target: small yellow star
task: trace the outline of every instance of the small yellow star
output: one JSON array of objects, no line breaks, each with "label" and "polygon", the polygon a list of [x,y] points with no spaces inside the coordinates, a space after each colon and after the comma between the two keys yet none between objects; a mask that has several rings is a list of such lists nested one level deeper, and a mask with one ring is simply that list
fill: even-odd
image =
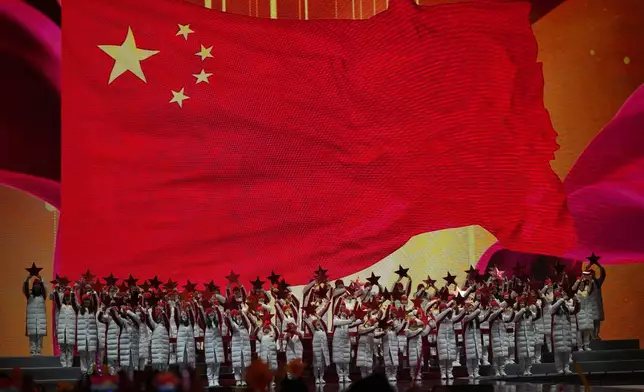
[{"label": "small yellow star", "polygon": [[196,79],[196,84],[198,84],[202,82],[209,83],[209,82],[208,78],[214,74],[210,73],[206,73],[205,70],[202,69],[200,73],[198,74],[193,74],[193,75]]},{"label": "small yellow star", "polygon": [[176,34],[176,36],[183,36],[185,40],[187,40],[189,34],[193,33],[195,32],[191,29],[189,24],[185,25],[178,24],[179,30]]},{"label": "small yellow star", "polygon": [[207,48],[203,45],[201,45],[201,50],[194,55],[199,56],[200,56],[203,62],[206,58],[213,58],[213,56],[211,53],[213,47],[211,46]]},{"label": "small yellow star", "polygon": [[132,29],[128,26],[128,31],[125,39],[121,45],[98,45],[99,48],[115,60],[115,62],[109,78],[108,84],[111,84],[114,80],[127,71],[131,72],[140,79],[147,83],[146,79],[141,66],[140,62],[149,58],[154,55],[158,54],[159,50],[147,50],[137,48]]},{"label": "small yellow star", "polygon": [[184,88],[183,88],[178,92],[170,90],[173,95],[173,98],[168,102],[171,103],[176,103],[181,107],[182,107],[183,101],[188,99],[191,97],[186,96],[184,93]]}]

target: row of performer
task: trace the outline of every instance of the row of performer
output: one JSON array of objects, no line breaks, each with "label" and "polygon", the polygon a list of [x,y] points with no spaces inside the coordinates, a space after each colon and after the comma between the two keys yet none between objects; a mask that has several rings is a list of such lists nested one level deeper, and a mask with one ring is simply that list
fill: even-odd
[{"label": "row of performer", "polygon": [[[458,286],[453,275],[448,274],[441,288],[429,277],[412,292],[412,282],[405,268],[397,269],[398,278],[391,288],[384,288],[373,273],[365,282],[353,281],[347,286],[341,279],[331,283],[322,268],[297,297],[288,285],[274,273],[269,277],[271,289],[266,290],[258,277],[249,293],[232,271],[223,292],[211,281],[201,292],[190,280],[180,291],[172,280],[164,284],[155,277],[140,284],[131,276],[120,285],[112,274],[102,283],[89,272],[73,284],[63,277],[53,280],[54,288],[49,295],[41,278],[31,272],[22,286],[27,302],[26,330],[32,356],[41,354],[43,336],[47,334],[46,299],[51,299],[55,305],[54,330],[62,365],[71,368],[75,352],[79,355],[82,373],[87,374],[105,363],[112,374],[122,370],[132,373],[149,365],[161,371],[173,365],[195,368],[198,350],[204,352],[209,386],[218,386],[220,366],[225,363],[231,363],[237,385],[245,386],[245,370],[256,357],[277,371],[278,358],[285,357],[287,362],[300,359],[311,366],[316,384],[325,384],[325,370],[334,365],[340,382],[348,383],[350,364],[359,368],[363,377],[371,374],[375,364],[382,363],[390,382],[395,383],[399,370],[408,371],[412,380],[420,382],[422,369],[427,362],[438,365],[442,379],[453,378],[453,366],[464,363],[471,378],[479,378],[479,365],[491,365],[495,375],[504,376],[506,364],[518,363],[523,375],[530,375],[532,364],[541,362],[542,352],[552,352],[558,373],[570,373],[571,353],[576,349],[589,350],[590,339],[598,338],[598,324],[603,318],[601,288],[605,275],[603,268],[593,260],[584,272],[569,273],[558,265],[551,277],[540,283],[520,274],[510,277],[494,267],[481,274],[471,267],[462,285]],[[304,359],[304,343],[312,345]],[[593,265],[599,268],[599,278],[595,274]]]}]

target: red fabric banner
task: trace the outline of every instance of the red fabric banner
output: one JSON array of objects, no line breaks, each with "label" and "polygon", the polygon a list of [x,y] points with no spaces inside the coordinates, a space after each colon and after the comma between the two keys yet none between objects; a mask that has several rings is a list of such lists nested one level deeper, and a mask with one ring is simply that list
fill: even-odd
[{"label": "red fabric banner", "polygon": [[67,1],[65,7],[63,82],[63,167],[62,274],[77,275],[90,266],[93,272],[168,277],[201,281],[226,275],[232,268],[245,279],[268,275],[272,269],[294,284],[307,282],[319,263],[337,277],[356,272],[389,255],[415,234],[478,223],[494,234],[507,249],[558,255],[572,247],[576,241],[562,186],[548,164],[556,149],[555,134],[543,105],[542,67],[536,60],[537,46],[528,21],[529,4],[511,2],[461,3],[422,8],[404,0],[391,1],[390,9],[367,21],[302,21],[257,19],[218,12],[180,1],[162,0]]}]

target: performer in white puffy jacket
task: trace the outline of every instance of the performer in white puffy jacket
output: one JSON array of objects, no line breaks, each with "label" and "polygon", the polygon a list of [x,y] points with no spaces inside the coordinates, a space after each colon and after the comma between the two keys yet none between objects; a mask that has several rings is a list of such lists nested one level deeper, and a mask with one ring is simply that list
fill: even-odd
[{"label": "performer in white puffy jacket", "polygon": [[518,297],[516,305],[516,312],[514,320],[515,324],[515,346],[516,356],[519,363],[521,374],[527,376],[531,375],[531,370],[535,355],[535,335],[534,322],[540,318],[540,314],[539,310],[536,306],[528,304],[527,300],[523,297]]},{"label": "performer in white puffy jacket", "polygon": [[119,370],[119,340],[121,329],[119,325],[117,324],[115,315],[117,310],[113,307],[107,307],[104,303],[102,308],[99,312],[99,322],[106,324],[106,350],[108,371],[110,375],[116,375]]},{"label": "performer in white puffy jacket", "polygon": [[385,373],[388,379],[391,383],[395,383],[397,380],[397,376],[399,361],[399,346],[398,337],[399,333],[405,329],[407,325],[407,321],[402,321],[391,319],[387,320],[387,327],[383,332],[382,338],[383,346],[383,356],[385,368]]},{"label": "performer in white puffy jacket", "polygon": [[80,365],[82,374],[86,375],[91,373],[93,369],[92,365],[95,360],[98,343],[96,313],[96,306],[93,301],[93,297],[89,294],[83,294],[81,298],[81,303],[77,311],[77,349],[80,359]]},{"label": "performer in white puffy jacket", "polygon": [[[287,327],[284,339],[285,341],[285,347],[286,359],[287,363],[296,360],[302,360],[303,354],[303,341],[302,343],[303,336],[302,331],[299,330],[296,324],[290,322]],[[289,373],[287,376],[290,378],[294,377]]]},{"label": "performer in white puffy jacket", "polygon": [[194,369],[196,365],[196,345],[194,329],[195,318],[191,305],[187,304],[180,310],[179,319],[179,324],[177,334],[177,363],[184,368]]},{"label": "performer in white puffy jacket", "polygon": [[[268,365],[270,371],[274,373],[278,369],[277,356],[277,348],[276,343],[279,333],[276,328],[269,320],[265,320],[261,328],[257,332],[256,350],[258,359]],[[271,382],[271,387],[274,387],[274,378]]]},{"label": "performer in white puffy jacket", "polygon": [[577,314],[577,326],[579,334],[578,339],[578,346],[580,350],[589,351],[590,349],[590,341],[593,335],[594,329],[594,321],[596,317],[596,303],[592,297],[593,287],[594,283],[590,277],[591,276],[589,271],[584,271],[581,276],[575,283],[572,288],[579,302],[579,311]]},{"label": "performer in white puffy jacket", "polygon": [[551,339],[551,334],[552,320],[550,316],[551,301],[546,300],[546,294],[551,292],[552,288],[550,279],[546,279],[544,287],[538,292],[539,298],[537,301],[536,305],[540,310],[541,316],[535,323],[535,363],[542,363],[542,353],[544,350],[544,345],[547,352],[552,352]]},{"label": "performer in white puffy jacket", "polygon": [[72,294],[70,289],[66,288],[62,294],[58,290],[55,294],[55,300],[58,318],[57,327],[57,337],[60,353],[60,360],[63,367],[73,367],[74,348],[76,341],[76,299],[72,300]]},{"label": "performer in white puffy jacket", "polygon": [[422,338],[428,335],[431,329],[430,325],[426,325],[420,320],[416,318],[413,318],[408,321],[408,326],[405,332],[407,339],[408,355],[410,370],[410,377],[413,383],[420,383],[422,380],[423,348],[422,343]]},{"label": "performer in white puffy jacket", "polygon": [[150,349],[152,367],[158,371],[164,371],[168,369],[170,348],[169,335],[170,326],[167,316],[163,310],[165,304],[159,303],[156,309],[148,309],[147,317],[145,319],[152,332],[150,338],[151,351]]},{"label": "performer in white puffy jacket", "polygon": [[373,364],[375,352],[374,336],[377,325],[377,319],[373,317],[358,327],[356,366],[360,369],[362,378],[365,378],[371,374],[373,370]]},{"label": "performer in white puffy jacket", "polygon": [[556,291],[553,296],[555,301],[552,305],[551,309],[552,321],[552,332],[551,336],[555,359],[555,366],[558,373],[563,374],[571,374],[570,367],[569,367],[571,355],[572,335],[570,319],[575,310],[567,304],[565,294],[560,291]]},{"label": "performer in white puffy jacket", "polygon": [[351,356],[351,345],[349,333],[349,328],[357,323],[361,323],[361,320],[357,320],[351,315],[351,311],[346,307],[340,309],[339,314],[334,317],[333,322],[332,356],[333,362],[335,365],[339,380],[339,383],[343,384],[349,382],[349,367]]},{"label": "performer in white puffy jacket", "polygon": [[250,322],[244,312],[234,309],[226,312],[232,334],[231,347],[232,361],[236,386],[248,386],[245,380],[246,370],[252,360],[251,355],[250,334],[249,336]]},{"label": "performer in white puffy jacket", "polygon": [[179,325],[179,312],[180,314],[178,297],[177,292],[173,291],[168,294],[166,306],[164,310],[167,316],[170,328],[169,330],[170,348],[170,355],[169,364],[173,365],[177,363],[177,337]]},{"label": "performer in white puffy jacket", "polygon": [[467,367],[469,378],[479,378],[479,366],[481,359],[484,355],[479,325],[481,312],[479,308],[479,303],[474,303],[468,300],[465,305],[465,314],[462,321],[463,343],[465,350],[466,367]]},{"label": "performer in white puffy jacket", "polygon": [[140,305],[136,310],[136,316],[138,316],[139,323],[138,334],[138,365],[136,365],[136,370],[143,371],[149,362],[150,358],[151,346],[150,342],[151,336],[151,331],[146,320],[147,316],[147,309]]},{"label": "performer in white puffy jacket", "polygon": [[205,358],[208,382],[209,387],[219,387],[219,374],[221,364],[225,362],[224,349],[222,333],[223,316],[217,308],[210,308],[204,311],[203,307],[199,307],[202,316],[200,319],[202,323],[202,328],[204,331],[204,340]]},{"label": "performer in white puffy jacket", "polygon": [[41,355],[42,351],[43,337],[47,335],[46,297],[47,298],[45,286],[40,276],[35,276],[31,283],[31,289],[29,286],[29,282],[33,276],[29,275],[25,280],[23,284],[23,293],[27,299],[26,314],[26,332],[29,342],[30,355]]},{"label": "performer in white puffy jacket", "polygon": [[[137,315],[133,312],[129,306],[122,306],[119,313],[116,309],[110,312],[114,322],[119,328],[118,350],[119,356],[119,370],[126,371],[129,376],[133,376],[135,367],[138,366],[139,358],[138,359],[139,336],[138,330],[141,321]],[[108,325],[108,336],[110,327]]]},{"label": "performer in white puffy jacket", "polygon": [[316,385],[324,385],[325,383],[324,376],[326,368],[330,365],[330,360],[327,333],[328,329],[323,319],[318,317],[305,315],[304,319],[308,326],[312,332],[312,366]]},{"label": "performer in white puffy jacket", "polygon": [[286,348],[284,339],[287,327],[287,325],[292,323],[297,324],[297,315],[295,312],[294,305],[287,301],[281,301],[285,304],[275,305],[277,320],[277,326],[280,333],[277,344],[279,352],[284,352]]},{"label": "performer in white puffy jacket", "polygon": [[441,379],[453,379],[453,375],[452,371],[454,362],[458,357],[454,327],[454,323],[460,322],[465,313],[455,314],[453,307],[455,301],[450,301],[447,303],[441,303],[439,306],[439,312],[435,318],[437,325],[437,352],[439,361],[439,365],[441,373]]},{"label": "performer in white puffy jacket", "polygon": [[493,371],[493,376],[506,376],[505,370],[506,358],[508,354],[508,343],[506,337],[506,330],[505,323],[514,319],[514,313],[512,309],[507,310],[507,304],[505,301],[500,304],[496,300],[492,300],[489,305],[491,313],[488,318],[490,333],[490,340]]}]

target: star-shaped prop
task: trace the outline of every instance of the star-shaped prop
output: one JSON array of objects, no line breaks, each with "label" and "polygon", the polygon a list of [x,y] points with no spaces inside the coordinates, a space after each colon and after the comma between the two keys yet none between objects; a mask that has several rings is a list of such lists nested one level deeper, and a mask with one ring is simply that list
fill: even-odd
[{"label": "star-shaped prop", "polygon": [[40,275],[40,271],[44,268],[37,267],[32,261],[32,266],[28,268],[24,269],[30,274],[30,278],[32,276],[38,276]]},{"label": "star-shaped prop", "polygon": [[375,286],[378,285],[378,282],[380,278],[380,276],[377,276],[372,272],[370,277],[366,280],[371,284]]},{"label": "star-shaped prop", "polygon": [[500,270],[496,267],[494,267],[490,273],[491,276],[499,280],[503,279],[505,272],[505,271]]},{"label": "star-shaped prop", "polygon": [[446,285],[448,286],[452,285],[456,285],[456,280],[455,282],[456,276],[450,274],[452,273],[448,272],[447,277],[446,275],[443,279],[446,281]]},{"label": "star-shaped prop", "polygon": [[124,281],[127,285],[129,287],[135,287],[137,284],[139,279],[135,278],[130,274],[128,278]]},{"label": "star-shaped prop", "polygon": [[226,279],[232,284],[233,283],[238,283],[238,278],[239,280],[240,275],[231,270],[230,274],[227,277],[226,275]]},{"label": "star-shaped prop", "polygon": [[433,287],[436,288],[435,286],[436,280],[433,279],[428,275],[426,279],[423,281],[426,285],[429,289],[429,287]]},{"label": "star-shaped prop", "polygon": [[399,267],[397,271],[394,272],[402,279],[404,277],[409,277],[408,274],[409,268],[403,268],[400,264]]},{"label": "star-shaped prop", "polygon": [[151,286],[146,279],[139,287],[145,292],[150,291],[148,290],[152,287]]},{"label": "star-shaped prop", "polygon": [[474,278],[479,274],[477,269],[470,265],[469,269],[465,271],[469,279],[470,278]]},{"label": "star-shaped prop", "polygon": [[124,280],[120,285],[119,287],[119,291],[123,293],[129,292],[128,291],[129,287],[128,286]]},{"label": "star-shaped prop", "polygon": [[315,272],[315,280],[320,283],[322,282],[326,282],[328,280],[328,276],[326,275],[327,271],[320,266],[319,266],[317,270]]},{"label": "star-shaped prop", "polygon": [[178,283],[173,281],[172,279],[167,279],[169,280],[165,283],[164,284],[164,288],[167,290],[173,290],[177,288]]},{"label": "star-shaped prop", "polygon": [[99,279],[95,279],[97,280],[91,284],[92,289],[97,293],[99,293],[102,291],[103,287],[103,286]]},{"label": "star-shaped prop", "polygon": [[191,280],[187,280],[187,283],[183,286],[182,287],[184,288],[185,292],[191,293],[194,292],[197,286],[198,285],[189,281]]},{"label": "star-shaped prop", "polygon": [[288,292],[289,284],[283,279],[282,278],[278,284],[278,290],[277,294],[278,298],[285,298],[288,294]]},{"label": "star-shaped prop", "polygon": [[461,294],[460,290],[455,299],[456,304],[460,306],[464,305],[466,301],[467,298]]},{"label": "star-shaped prop", "polygon": [[561,276],[565,270],[565,265],[561,263],[561,262],[559,259],[554,267],[554,269],[555,271],[558,276]]},{"label": "star-shaped prop", "polygon": [[389,300],[391,300],[392,297],[391,294],[386,287],[385,287],[381,295],[384,301]]},{"label": "star-shaped prop", "polygon": [[585,258],[590,262],[590,265],[597,264],[600,259],[600,257],[594,254],[594,252],[591,254],[592,255]]},{"label": "star-shaped prop", "polygon": [[362,320],[367,313],[363,306],[359,306],[359,305],[355,307],[354,312],[353,312],[356,319],[357,320]]},{"label": "star-shaped prop", "polygon": [[375,300],[371,300],[364,303],[363,306],[370,310],[377,310],[380,308],[380,304],[376,301]]},{"label": "star-shaped prop", "polygon": [[307,315],[312,316],[316,315],[316,307],[313,303],[309,303],[301,309],[307,314]]},{"label": "star-shaped prop", "polygon": [[93,282],[96,277],[96,275],[92,274],[89,269],[88,269],[85,274],[81,275],[83,280],[88,283]]},{"label": "star-shaped prop", "polygon": [[397,319],[405,319],[407,315],[407,311],[402,307],[401,307],[394,309],[393,313]]},{"label": "star-shaped prop", "polygon": [[412,302],[413,303],[415,308],[421,308],[422,305],[424,301],[422,298],[418,297],[417,297],[413,299]]},{"label": "star-shaped prop", "polygon": [[105,280],[107,286],[115,286],[116,284],[119,279],[114,277],[112,273],[109,273],[111,274],[107,277],[102,278]]},{"label": "star-shaped prop", "polygon": [[211,293],[214,293],[220,290],[218,286],[214,284],[214,280],[211,280],[210,282],[205,285],[206,290]]},{"label": "star-shaped prop", "polygon": [[159,290],[161,285],[162,285],[162,280],[161,282],[158,278],[158,276],[154,276],[153,278],[149,280],[150,284],[150,286],[156,290]]},{"label": "star-shaped prop", "polygon": [[273,271],[271,271],[271,275],[266,278],[270,281],[271,285],[276,285],[279,283],[280,275],[275,274],[275,272]]},{"label": "star-shaped prop", "polygon": [[259,276],[257,276],[256,280],[252,281],[251,282],[252,286],[254,290],[260,290],[263,288],[263,284],[266,282],[260,280]]},{"label": "star-shaped prop", "polygon": [[315,292],[318,297],[322,298],[326,298],[328,293],[329,289],[327,285],[322,285],[324,286],[320,286]]},{"label": "star-shaped prop", "polygon": [[58,277],[58,283],[60,286],[67,287],[69,285],[70,281],[67,277]]},{"label": "star-shaped prop", "polygon": [[51,284],[55,286],[59,284],[59,279],[60,279],[58,274],[55,274],[55,279],[49,282],[51,283]]}]

